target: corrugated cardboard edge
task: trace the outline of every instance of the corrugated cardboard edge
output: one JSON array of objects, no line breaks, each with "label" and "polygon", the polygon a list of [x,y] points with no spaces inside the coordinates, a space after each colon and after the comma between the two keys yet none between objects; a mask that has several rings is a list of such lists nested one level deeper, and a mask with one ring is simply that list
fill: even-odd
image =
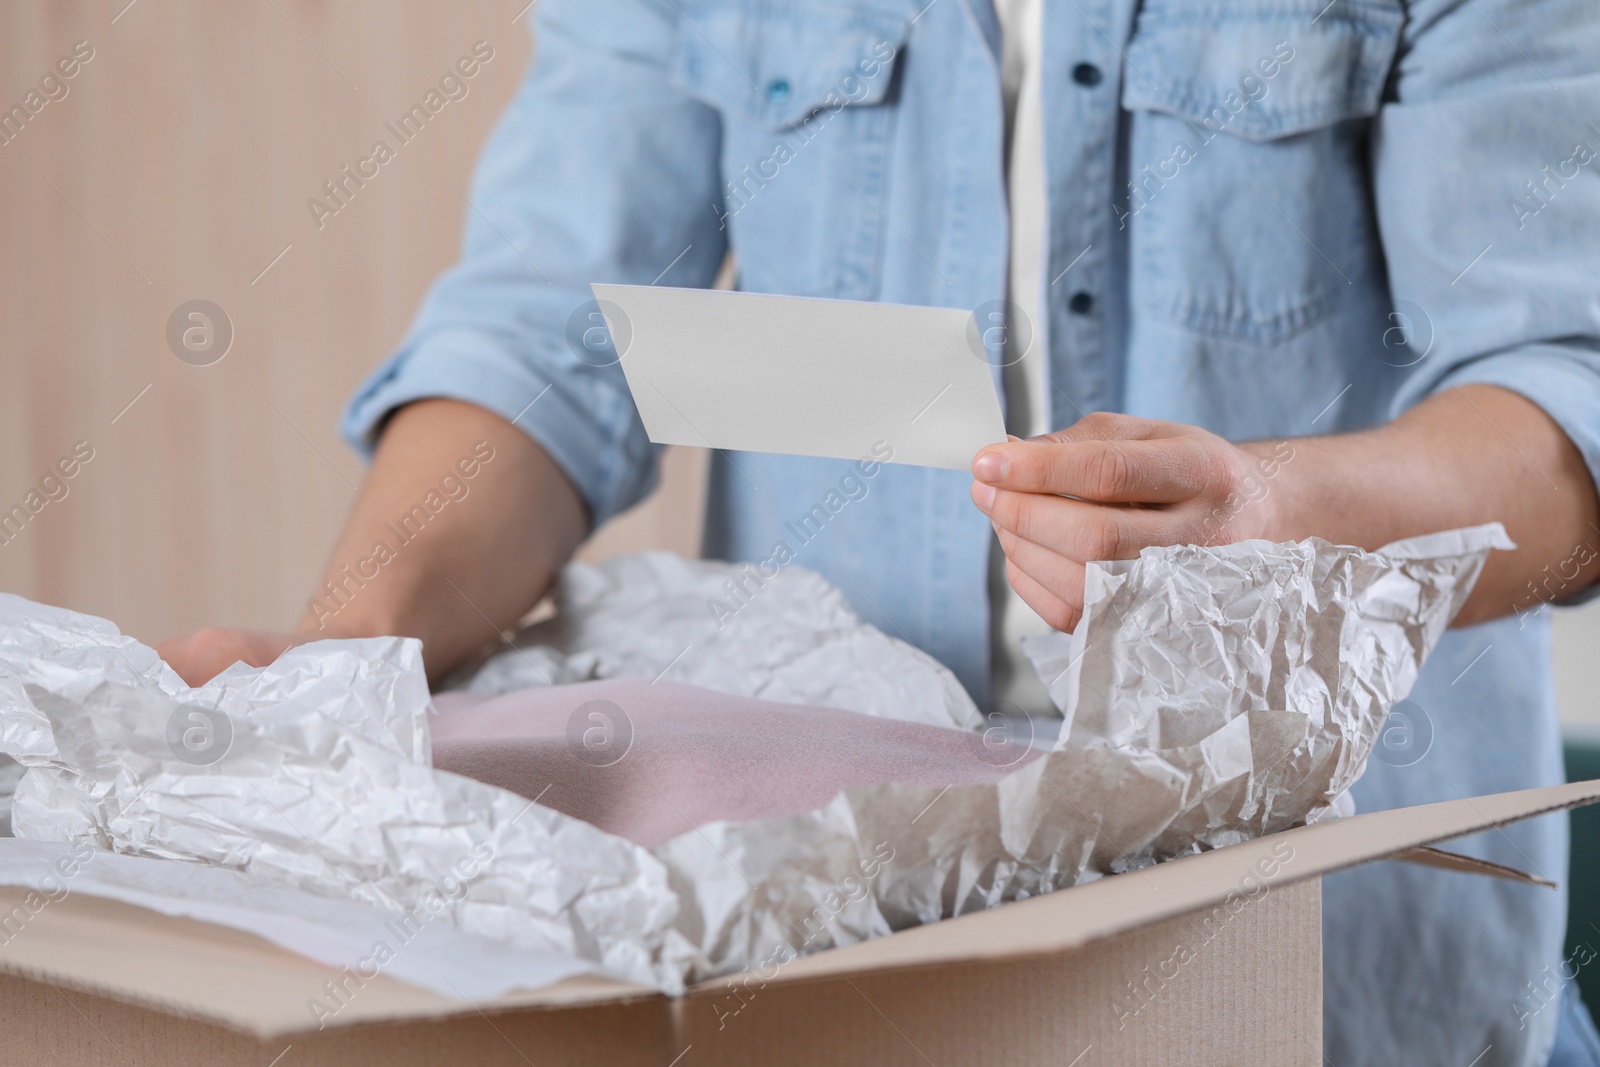
[{"label": "corrugated cardboard edge", "polygon": [[[1599,780],[1458,800],[1330,820],[1046,895],[791,961],[763,984],[772,985],[971,961],[1030,958],[1064,952],[1166,918],[1202,910],[1371,861],[1396,857],[1427,845],[1600,800]],[[147,932],[140,959],[148,963],[157,940],[174,954],[191,953],[190,967],[232,956],[251,965],[236,971],[259,978],[291,977],[302,990],[306,972],[326,977],[335,973],[253,936],[186,919],[175,919],[111,901],[77,901],[71,896],[40,915],[54,920],[31,931],[26,959],[0,951],[0,970],[218,1023],[265,1037],[305,1032],[307,1015],[269,1009],[260,998],[230,998],[181,992],[182,982],[159,988],[145,981],[110,980],[107,966],[84,966],[84,952],[53,953],[52,935],[70,942],[72,921],[90,904],[107,906],[99,921]],[[635,1000],[656,994],[601,979],[578,979],[473,1005],[449,1000],[382,976],[366,985],[331,1026],[537,1008],[555,1009]],[[714,995],[744,981],[736,974],[696,985],[690,995]],[[119,939],[105,940],[103,953],[114,956]]]}]

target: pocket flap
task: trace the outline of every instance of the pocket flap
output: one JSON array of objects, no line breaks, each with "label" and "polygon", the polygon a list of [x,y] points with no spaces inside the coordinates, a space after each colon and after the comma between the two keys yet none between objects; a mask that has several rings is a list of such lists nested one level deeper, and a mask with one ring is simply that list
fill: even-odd
[{"label": "pocket flap", "polygon": [[1271,0],[1198,4],[1190,0],[1160,0],[1145,3],[1128,50],[1122,106],[1167,112],[1251,140],[1270,140],[1377,113],[1397,45],[1403,16],[1397,4],[1381,0]]},{"label": "pocket flap", "polygon": [[881,104],[887,94],[894,62],[908,30],[905,20],[872,11],[838,8],[767,9],[756,15],[739,6],[688,8],[680,25],[670,76],[673,84],[725,110],[737,112],[773,129],[795,125],[821,109],[837,110],[847,104]]}]

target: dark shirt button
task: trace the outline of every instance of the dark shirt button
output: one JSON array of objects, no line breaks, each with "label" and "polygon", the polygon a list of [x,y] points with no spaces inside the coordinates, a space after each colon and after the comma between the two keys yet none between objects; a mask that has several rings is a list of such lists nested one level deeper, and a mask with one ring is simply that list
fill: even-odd
[{"label": "dark shirt button", "polygon": [[780,78],[767,83],[765,93],[770,102],[780,104],[786,101],[790,96],[791,88],[788,81]]},{"label": "dark shirt button", "polygon": [[1068,306],[1071,312],[1081,315],[1088,314],[1094,305],[1094,298],[1089,292],[1079,291],[1072,294],[1069,299]]},{"label": "dark shirt button", "polygon": [[1082,86],[1091,87],[1098,85],[1102,79],[1102,72],[1100,68],[1090,63],[1080,63],[1073,67],[1072,76],[1075,82]]}]

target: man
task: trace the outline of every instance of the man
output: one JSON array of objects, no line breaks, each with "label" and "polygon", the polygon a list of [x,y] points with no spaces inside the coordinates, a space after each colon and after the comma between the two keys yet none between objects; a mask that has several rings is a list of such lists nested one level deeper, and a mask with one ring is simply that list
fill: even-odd
[{"label": "man", "polygon": [[[1520,548],[1496,555],[1413,692],[1406,720],[1426,741],[1372,761],[1354,796],[1368,810],[1559,781],[1546,605],[1578,596],[1600,575],[1600,224],[1600,14],[1588,0],[1222,0],[1195,8],[1172,0],[936,0],[771,4],[543,0],[536,63],[478,167],[462,262],[435,285],[405,345],[355,397],[344,428],[375,460],[327,574],[338,601],[317,600],[294,637],[210,629],[163,649],[192,682],[238,659],[263,664],[294,639],[378,633],[417,635],[436,679],[472,655],[533,605],[588,531],[649,493],[656,463],[617,368],[582,342],[592,281],[708,286],[731,250],[745,290],[967,308],[1007,328],[996,375],[1019,437],[976,456],[972,475],[890,465],[798,557],[836,582],[866,618],[948,663],[981,704],[1038,709],[1043,694],[1017,659],[1016,635],[1077,622],[1085,561],[1132,556],[1146,545],[1320,536],[1369,548],[1411,534],[1500,519]],[[1329,879],[1326,890],[1326,1055],[1330,1063],[1597,1064],[1592,1028],[1572,997],[1552,997],[1565,911],[1558,893],[1386,863]],[[765,559],[784,525],[837,482],[843,463],[724,452],[713,458],[705,551],[722,559]],[[1559,879],[1565,876],[1566,823],[1554,817],[1466,843],[1478,855]],[[482,454],[471,499],[437,510],[362,583],[348,572],[473,449]]]}]

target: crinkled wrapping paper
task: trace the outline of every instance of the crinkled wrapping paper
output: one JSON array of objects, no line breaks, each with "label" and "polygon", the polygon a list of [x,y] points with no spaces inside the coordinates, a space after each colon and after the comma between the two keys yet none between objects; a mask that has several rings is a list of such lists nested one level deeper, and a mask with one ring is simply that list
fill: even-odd
[{"label": "crinkled wrapping paper", "polygon": [[[411,912],[440,897],[448,902],[448,919],[465,932],[541,952],[579,956],[619,976],[676,990],[692,964],[692,947],[672,930],[679,909],[662,864],[637,845],[500,789],[430,768],[428,743],[429,697],[416,640],[330,641],[299,647],[260,671],[238,665],[192,691],[156,655],[102,621],[0,595],[0,750],[29,767],[15,793],[12,816],[16,837],[85,842],[117,852],[222,865],[293,887]],[[232,744],[216,763],[195,764],[170,739],[172,722],[190,723],[185,705],[220,707],[232,725]]]},{"label": "crinkled wrapping paper", "polygon": [[765,575],[756,565],[687,560],[663,551],[616,556],[597,565],[575,563],[562,570],[557,591],[558,614],[522,632],[515,648],[497,654],[460,683],[474,693],[491,696],[534,686],[619,678],[670,679],[735,695],[776,702],[838,708],[868,715],[964,729],[980,726],[982,716],[952,672],[913,646],[885,634],[861,620],[838,590],[812,571],[790,566]]},{"label": "crinkled wrapping paper", "polygon": [[[1375,553],[1319,542],[1149,549],[1135,560],[1089,566],[1084,617],[1076,633],[1033,640],[1027,648],[1068,721],[1053,752],[1027,763],[1001,730],[974,757],[1020,764],[997,784],[936,789],[889,783],[848,791],[815,812],[789,818],[707,824],[651,851],[498,788],[430,768],[426,694],[417,643],[394,638],[302,645],[260,671],[237,666],[192,691],[152,653],[104,621],[0,595],[0,751],[26,766],[12,810],[16,835],[232,868],[269,882],[406,912],[444,900],[443,917],[466,933],[538,952],[578,956],[610,974],[677,992],[693,979],[774,962],[1291,826],[1326,813],[1358,777],[1387,709],[1408,693],[1423,660],[1470,591],[1490,548],[1511,546],[1498,524],[1399,542]],[[802,661],[821,647],[838,678],[788,683],[789,690],[831,687],[886,715],[885,692],[924,699],[900,717],[936,721],[961,713],[938,671],[914,654],[897,660],[890,690],[843,676],[869,667],[859,648],[894,650],[876,632],[833,613],[780,645]],[[615,615],[590,626],[581,601],[568,607],[564,645],[547,652],[547,664],[654,663]],[[769,699],[786,690],[748,677],[763,661],[784,674],[755,632],[782,626],[782,615],[749,613],[742,676],[712,665],[691,680]],[[176,741],[197,704],[222,710],[233,733],[226,755],[202,765]],[[576,646],[604,631],[630,653]],[[693,600],[708,563],[683,571]],[[703,628],[682,640],[713,642]]]}]

